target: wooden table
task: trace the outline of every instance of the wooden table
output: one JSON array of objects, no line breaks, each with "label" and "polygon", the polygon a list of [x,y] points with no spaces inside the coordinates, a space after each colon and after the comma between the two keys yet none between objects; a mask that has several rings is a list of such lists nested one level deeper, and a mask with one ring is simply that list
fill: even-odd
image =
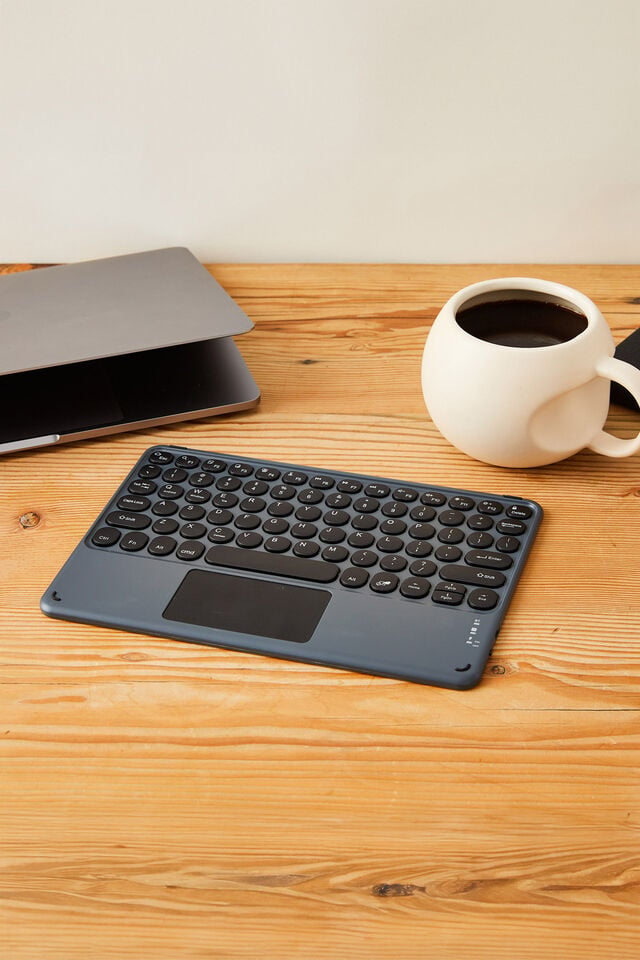
[{"label": "wooden table", "polygon": [[[257,324],[239,345],[264,394],[260,407],[251,412],[25,453],[0,460],[1,842],[0,957],[4,960],[193,960],[325,960],[413,960],[636,960],[640,955],[640,550],[640,458],[615,462],[587,451],[551,467],[510,472],[474,462],[447,444],[425,414],[419,383],[419,359],[429,324],[452,291],[477,279],[518,274],[545,277],[574,285],[598,302],[619,340],[640,324],[640,266],[381,266],[215,265],[212,272]],[[39,611],[39,596],[139,454],[156,441],[220,451],[527,496],[541,501],[547,516],[481,685],[462,693],[45,619]],[[608,426],[623,437],[639,429],[639,415],[613,407]]]}]

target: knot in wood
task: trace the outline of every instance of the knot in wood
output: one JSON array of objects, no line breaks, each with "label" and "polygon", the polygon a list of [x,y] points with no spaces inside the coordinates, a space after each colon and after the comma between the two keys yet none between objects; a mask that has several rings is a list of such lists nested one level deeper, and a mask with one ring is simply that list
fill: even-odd
[{"label": "knot in wood", "polygon": [[38,513],[33,511],[29,511],[21,515],[19,519],[20,524],[24,529],[34,527],[38,525],[41,519]]}]

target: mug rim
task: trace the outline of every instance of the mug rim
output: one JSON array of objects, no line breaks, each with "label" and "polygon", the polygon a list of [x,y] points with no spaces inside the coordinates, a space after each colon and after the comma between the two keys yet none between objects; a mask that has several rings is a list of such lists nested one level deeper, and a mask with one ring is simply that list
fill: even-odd
[{"label": "mug rim", "polygon": [[450,298],[449,302],[456,328],[460,334],[476,343],[480,342],[485,343],[490,347],[510,351],[522,351],[530,354],[531,347],[514,346],[484,341],[465,330],[457,320],[458,311],[470,300],[485,293],[501,292],[527,292],[553,295],[579,310],[586,321],[586,327],[567,341],[535,347],[536,352],[541,351],[556,350],[569,347],[588,335],[596,322],[599,312],[595,303],[583,293],[566,285],[551,281],[528,277],[502,277],[477,282],[460,289]]}]

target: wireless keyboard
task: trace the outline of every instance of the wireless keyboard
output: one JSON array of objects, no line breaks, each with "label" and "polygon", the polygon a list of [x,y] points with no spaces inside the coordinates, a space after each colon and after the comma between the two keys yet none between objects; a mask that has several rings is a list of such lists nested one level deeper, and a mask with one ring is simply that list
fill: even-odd
[{"label": "wireless keyboard", "polygon": [[50,616],[459,689],[471,688],[479,681],[543,515],[540,505],[530,500],[381,478],[163,445],[149,448],[132,470],[41,599],[42,610]]}]

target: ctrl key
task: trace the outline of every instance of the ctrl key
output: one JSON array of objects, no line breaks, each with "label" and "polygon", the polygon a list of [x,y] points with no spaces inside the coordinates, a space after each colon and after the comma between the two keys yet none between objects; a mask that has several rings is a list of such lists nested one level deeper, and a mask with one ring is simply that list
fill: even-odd
[{"label": "ctrl key", "polygon": [[499,598],[498,594],[494,591],[490,589],[484,589],[480,588],[474,590],[469,594],[468,603],[472,608],[480,610],[488,610],[492,609],[497,605]]},{"label": "ctrl key", "polygon": [[109,547],[116,543],[120,537],[120,531],[111,527],[100,527],[93,535],[91,541],[95,545],[101,547]]}]

